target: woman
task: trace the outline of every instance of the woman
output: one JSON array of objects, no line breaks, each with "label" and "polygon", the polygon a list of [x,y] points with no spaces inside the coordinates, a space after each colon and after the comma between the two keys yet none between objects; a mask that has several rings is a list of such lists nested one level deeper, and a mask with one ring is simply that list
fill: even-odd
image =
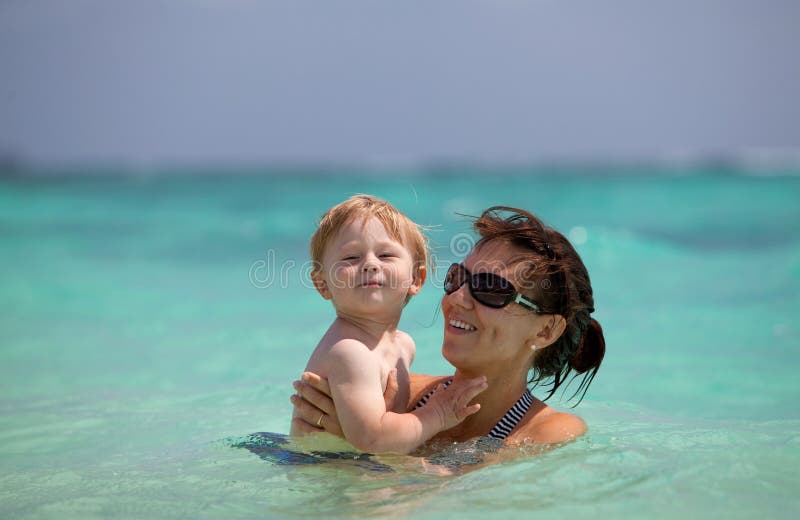
[{"label": "woman", "polygon": [[[593,294],[588,274],[578,254],[562,234],[545,226],[532,214],[516,208],[497,206],[485,211],[473,224],[480,238],[463,263],[451,265],[444,283],[445,294],[441,303],[445,324],[442,354],[456,369],[453,376],[411,375],[409,409],[423,404],[436,388],[454,379],[486,376],[489,387],[474,400],[481,404],[480,410],[458,425],[435,436],[432,441],[460,442],[488,435],[509,445],[565,443],[585,433],[588,427],[579,416],[554,410],[530,394],[527,385],[550,385],[548,399],[563,384],[583,375],[571,399],[578,395],[582,398],[600,366],[605,350],[604,338],[600,324],[589,316],[594,310]],[[292,425],[296,430],[306,433],[324,431],[342,436],[326,382],[313,374],[305,373],[302,382],[294,382],[298,394],[291,398],[299,413]],[[391,384],[387,401],[393,398]]]}]

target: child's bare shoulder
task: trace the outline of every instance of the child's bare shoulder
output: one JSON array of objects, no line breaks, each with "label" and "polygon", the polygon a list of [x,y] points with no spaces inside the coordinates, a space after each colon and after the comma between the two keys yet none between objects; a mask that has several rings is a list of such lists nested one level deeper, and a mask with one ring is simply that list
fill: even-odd
[{"label": "child's bare shoulder", "polygon": [[415,343],[413,339],[409,334],[398,329],[396,338],[399,345],[404,354],[413,358],[415,354],[416,350]]},{"label": "child's bare shoulder", "polygon": [[336,356],[344,356],[363,353],[369,353],[370,350],[365,343],[357,339],[351,338],[341,338],[331,343],[327,349],[330,354]]},{"label": "child's bare shoulder", "polygon": [[372,349],[364,343],[356,339],[349,338],[347,339],[342,339],[331,345],[326,357],[333,363],[337,365],[347,365],[366,370],[376,368],[378,362],[380,357],[375,355]]},{"label": "child's bare shoulder", "polygon": [[324,377],[328,377],[332,369],[343,364],[363,363],[365,359],[369,358],[369,348],[362,342],[353,338],[323,338],[310,357],[306,370],[315,371]]}]

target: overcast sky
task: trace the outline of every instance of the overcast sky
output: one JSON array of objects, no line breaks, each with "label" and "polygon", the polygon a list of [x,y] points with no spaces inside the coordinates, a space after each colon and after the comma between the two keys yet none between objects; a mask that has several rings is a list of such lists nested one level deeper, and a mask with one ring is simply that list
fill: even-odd
[{"label": "overcast sky", "polygon": [[357,160],[408,161],[439,159],[520,161],[547,158],[623,157],[679,153],[734,153],[750,149],[800,150],[800,1],[679,0],[581,1],[553,0],[366,1],[144,0],[0,0],[0,153],[35,161],[226,162]]}]

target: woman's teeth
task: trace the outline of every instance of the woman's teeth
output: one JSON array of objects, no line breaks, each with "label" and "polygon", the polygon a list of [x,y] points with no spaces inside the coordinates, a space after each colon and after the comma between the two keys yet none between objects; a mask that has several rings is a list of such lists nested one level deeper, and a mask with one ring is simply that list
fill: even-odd
[{"label": "woman's teeth", "polygon": [[467,323],[461,321],[455,320],[450,320],[449,323],[452,326],[468,331],[472,331],[477,330],[475,327]]}]

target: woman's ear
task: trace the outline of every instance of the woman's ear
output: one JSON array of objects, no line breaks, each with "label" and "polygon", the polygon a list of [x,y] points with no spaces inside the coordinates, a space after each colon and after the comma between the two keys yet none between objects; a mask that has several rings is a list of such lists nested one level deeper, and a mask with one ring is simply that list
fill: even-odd
[{"label": "woman's ear", "polygon": [[560,315],[554,314],[549,316],[536,334],[536,336],[534,340],[529,343],[537,345],[537,350],[547,347],[559,339],[566,328],[566,320]]},{"label": "woman's ear", "polygon": [[426,279],[427,275],[427,271],[425,266],[419,266],[414,274],[413,280],[408,292],[409,295],[415,295],[419,293]]},{"label": "woman's ear", "polygon": [[315,270],[311,272],[311,278],[314,286],[323,298],[327,300],[331,300],[332,296],[325,280],[320,271]]}]

